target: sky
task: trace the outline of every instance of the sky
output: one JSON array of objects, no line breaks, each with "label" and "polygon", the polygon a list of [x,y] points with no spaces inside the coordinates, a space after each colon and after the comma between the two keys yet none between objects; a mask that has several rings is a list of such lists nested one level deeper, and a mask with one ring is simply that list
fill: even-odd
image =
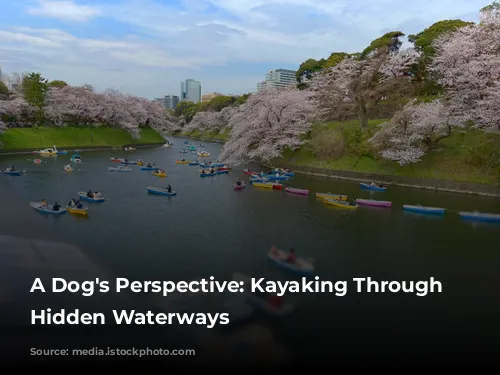
[{"label": "sky", "polygon": [[333,51],[360,52],[373,40],[388,31],[399,30],[407,35],[421,31],[435,22],[444,19],[460,19],[477,22],[479,9],[492,2],[485,0],[178,0],[0,0],[0,67],[4,73],[37,71],[50,80],[61,79],[72,85],[91,84],[99,91],[111,88],[130,94],[150,98],[161,97],[168,94],[180,95],[180,82],[188,77],[201,81],[203,93],[216,92],[235,95],[255,91],[257,82],[263,80],[267,70],[280,68],[296,70],[303,61],[309,58],[327,58]]}]

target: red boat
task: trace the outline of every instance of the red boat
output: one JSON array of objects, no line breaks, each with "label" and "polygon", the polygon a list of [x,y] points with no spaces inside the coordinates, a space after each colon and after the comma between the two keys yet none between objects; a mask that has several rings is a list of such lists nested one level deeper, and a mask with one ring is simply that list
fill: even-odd
[{"label": "red boat", "polygon": [[284,185],[280,184],[273,184],[273,189],[280,190],[282,190]]},{"label": "red boat", "polygon": [[117,162],[119,163],[123,161],[123,159],[114,157],[113,157],[109,159],[111,160],[109,161],[113,162]]},{"label": "red boat", "polygon": [[258,173],[250,169],[243,169],[243,173],[250,176],[258,175]]}]

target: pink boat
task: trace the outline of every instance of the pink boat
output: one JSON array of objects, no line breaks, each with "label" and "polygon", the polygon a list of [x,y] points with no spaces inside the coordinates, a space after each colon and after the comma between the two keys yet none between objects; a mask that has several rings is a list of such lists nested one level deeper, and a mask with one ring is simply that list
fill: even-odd
[{"label": "pink boat", "polygon": [[356,202],[361,205],[365,205],[381,207],[390,207],[392,206],[392,202],[388,201],[383,201],[368,199],[356,199]]},{"label": "pink boat", "polygon": [[304,195],[309,195],[309,190],[298,189],[289,187],[286,187],[285,190],[287,192],[295,194]]},{"label": "pink boat", "polygon": [[245,188],[245,185],[244,184],[240,185],[235,184],[233,187],[234,190],[241,190]]}]

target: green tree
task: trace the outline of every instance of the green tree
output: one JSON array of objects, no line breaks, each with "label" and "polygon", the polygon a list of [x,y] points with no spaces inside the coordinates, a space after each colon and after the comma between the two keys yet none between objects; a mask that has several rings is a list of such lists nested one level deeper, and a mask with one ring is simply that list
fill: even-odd
[{"label": "green tree", "polygon": [[361,53],[360,57],[363,59],[367,57],[370,53],[380,49],[384,49],[388,48],[389,51],[394,52],[398,51],[402,43],[399,38],[404,36],[405,34],[400,31],[393,31],[387,33],[380,37],[372,41],[370,45]]},{"label": "green tree", "polygon": [[298,83],[301,83],[303,79],[310,78],[311,78],[313,73],[319,71],[323,69],[325,63],[325,59],[318,60],[312,59],[312,58],[305,61],[300,65],[298,71],[297,69],[296,75]]},{"label": "green tree", "polygon": [[48,83],[49,87],[55,87],[60,88],[68,86],[68,85],[65,81],[59,80],[53,80]]},{"label": "green tree", "polygon": [[228,96],[222,95],[223,96],[219,96],[215,97],[208,102],[208,110],[216,111],[218,112],[222,110],[223,108],[228,107],[234,104],[236,100],[236,98],[232,96]]},{"label": "green tree", "polygon": [[196,113],[199,109],[200,105],[196,103],[188,101],[182,101],[177,104],[177,105],[174,111],[176,117],[184,117],[186,121],[186,122],[190,122]]},{"label": "green tree", "polygon": [[234,105],[238,106],[246,102],[246,101],[250,96],[250,94],[248,93],[244,93],[246,94],[241,95],[237,97],[236,97]]},{"label": "green tree", "polygon": [[413,34],[408,36],[408,40],[414,44],[416,49],[422,52],[426,57],[430,58],[435,55],[435,50],[432,44],[436,39],[445,34],[451,32],[455,31],[460,28],[472,24],[472,22],[466,22],[458,19],[456,20],[445,20],[437,22],[417,34]]},{"label": "green tree", "polygon": [[48,89],[48,83],[46,79],[42,77],[40,73],[31,73],[23,78],[22,84],[22,88],[24,95],[26,101],[35,107],[42,109],[45,103],[45,99],[46,93]]},{"label": "green tree", "polygon": [[0,95],[5,95],[9,94],[9,90],[5,83],[2,81],[0,81]]}]

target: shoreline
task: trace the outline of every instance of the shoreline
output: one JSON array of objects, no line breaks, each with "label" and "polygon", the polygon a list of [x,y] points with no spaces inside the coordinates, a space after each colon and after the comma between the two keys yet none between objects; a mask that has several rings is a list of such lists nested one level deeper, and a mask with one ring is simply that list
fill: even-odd
[{"label": "shoreline", "polygon": [[[123,145],[119,147],[101,146],[71,146],[68,148],[62,148],[63,151],[71,152],[84,151],[112,151],[114,150],[119,151],[122,150],[123,152],[125,147],[132,147],[137,149],[146,148],[150,148],[163,146],[166,142],[162,143],[140,144]],[[37,153],[30,149],[20,149],[9,151],[11,150],[5,150],[5,151],[0,148],[0,156],[25,155],[32,155]]]},{"label": "shoreline", "polygon": [[[493,197],[500,197],[500,187],[474,183],[449,180],[442,180],[421,178],[414,178],[398,176],[382,175],[358,172],[311,167],[302,167],[290,165],[283,166],[290,169],[295,173],[324,178],[342,180],[361,182],[379,182],[383,183],[387,186],[394,186],[452,193]],[[270,165],[259,163],[260,165],[270,169],[277,168]]]},{"label": "shoreline", "polygon": [[[475,195],[491,197],[500,197],[500,186],[494,186],[463,181],[445,180],[422,178],[415,178],[392,175],[387,175],[340,170],[335,170],[324,168],[296,166],[292,164],[286,165],[282,165],[282,167],[288,168],[299,174],[330,179],[344,180],[358,182],[381,182],[389,186],[394,186],[452,193],[456,193],[466,195]],[[188,136],[173,135],[173,137],[203,140],[211,142],[224,143],[223,141],[217,140],[211,140]],[[277,167],[262,163],[256,163],[271,170]]]}]

